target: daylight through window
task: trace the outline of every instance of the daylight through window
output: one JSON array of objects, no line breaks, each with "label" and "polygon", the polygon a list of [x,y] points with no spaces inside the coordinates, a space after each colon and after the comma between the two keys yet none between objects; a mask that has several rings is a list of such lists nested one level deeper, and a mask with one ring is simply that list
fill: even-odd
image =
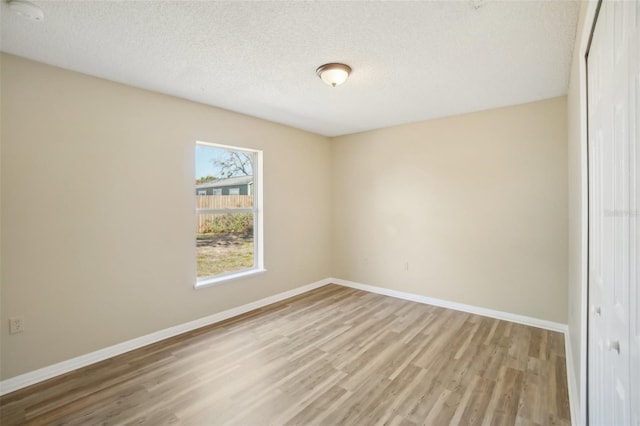
[{"label": "daylight through window", "polygon": [[199,142],[196,145],[196,165],[195,186],[196,220],[197,280],[196,286],[206,285],[262,270],[260,243],[260,208],[259,185],[261,152],[228,146]]}]

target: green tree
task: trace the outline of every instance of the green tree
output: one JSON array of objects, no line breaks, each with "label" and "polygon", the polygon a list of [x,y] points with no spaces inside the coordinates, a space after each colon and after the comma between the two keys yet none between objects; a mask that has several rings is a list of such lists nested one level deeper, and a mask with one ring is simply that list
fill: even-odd
[{"label": "green tree", "polygon": [[196,184],[201,184],[218,180],[218,178],[214,176],[210,175],[206,175],[208,176],[200,177],[200,178],[196,180]]}]

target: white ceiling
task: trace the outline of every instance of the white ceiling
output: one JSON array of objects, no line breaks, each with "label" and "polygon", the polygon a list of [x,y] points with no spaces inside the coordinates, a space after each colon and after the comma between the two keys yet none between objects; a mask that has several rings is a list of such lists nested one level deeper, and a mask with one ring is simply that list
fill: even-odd
[{"label": "white ceiling", "polygon": [[[566,94],[579,5],[576,1],[493,1],[487,0],[390,2],[214,1],[31,1],[45,10],[44,22],[29,21],[10,12],[2,0],[1,19],[1,51],[103,78],[248,114],[324,135],[334,136],[406,123],[538,100]],[[317,66],[329,62],[344,62],[354,69],[346,84],[331,89],[314,74]]]}]

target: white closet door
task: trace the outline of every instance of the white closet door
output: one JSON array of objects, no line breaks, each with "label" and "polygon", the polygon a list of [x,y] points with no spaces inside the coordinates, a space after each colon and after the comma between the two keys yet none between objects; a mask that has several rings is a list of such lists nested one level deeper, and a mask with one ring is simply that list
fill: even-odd
[{"label": "white closet door", "polygon": [[603,1],[599,12],[588,57],[589,123],[589,300],[590,304],[588,361],[589,367],[589,420],[592,425],[639,425],[638,370],[638,217],[637,213],[638,191],[637,175],[638,165],[637,141],[638,133],[638,78],[637,63],[640,46],[638,42],[638,28],[640,1]]}]

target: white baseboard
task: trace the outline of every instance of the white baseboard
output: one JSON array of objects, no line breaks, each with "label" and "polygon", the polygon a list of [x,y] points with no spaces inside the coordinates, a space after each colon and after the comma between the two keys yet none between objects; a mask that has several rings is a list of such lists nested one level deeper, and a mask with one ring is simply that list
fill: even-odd
[{"label": "white baseboard", "polygon": [[568,326],[564,324],[521,315],[470,305],[404,292],[335,278],[329,278],[329,282],[361,290],[393,297],[441,307],[498,319],[564,333],[568,330]]},{"label": "white baseboard", "polygon": [[[499,319],[565,333],[565,342],[568,341],[568,325],[525,316],[413,294],[365,284],[334,278],[328,278],[212,315],[162,330],[83,355],[5,380],[0,382],[0,395],[4,395],[9,393],[69,372],[162,340],[225,320],[332,283],[343,286],[420,303],[432,305]],[[573,425],[577,424],[574,419],[575,400],[577,393],[573,369],[569,364],[572,360],[570,353],[570,344],[566,348],[569,393]]]},{"label": "white baseboard", "polygon": [[272,304],[329,284],[331,280],[325,279],[319,281],[221,312],[206,317],[168,328],[111,346],[24,374],[0,381],[0,396],[72,371],[159,341],[231,318],[262,307]]},{"label": "white baseboard", "polygon": [[575,372],[573,362],[572,350],[569,329],[564,334],[567,377],[568,394],[570,406],[571,422],[572,425],[577,425],[581,424],[579,418],[579,410],[580,406],[579,399],[579,395]]}]

